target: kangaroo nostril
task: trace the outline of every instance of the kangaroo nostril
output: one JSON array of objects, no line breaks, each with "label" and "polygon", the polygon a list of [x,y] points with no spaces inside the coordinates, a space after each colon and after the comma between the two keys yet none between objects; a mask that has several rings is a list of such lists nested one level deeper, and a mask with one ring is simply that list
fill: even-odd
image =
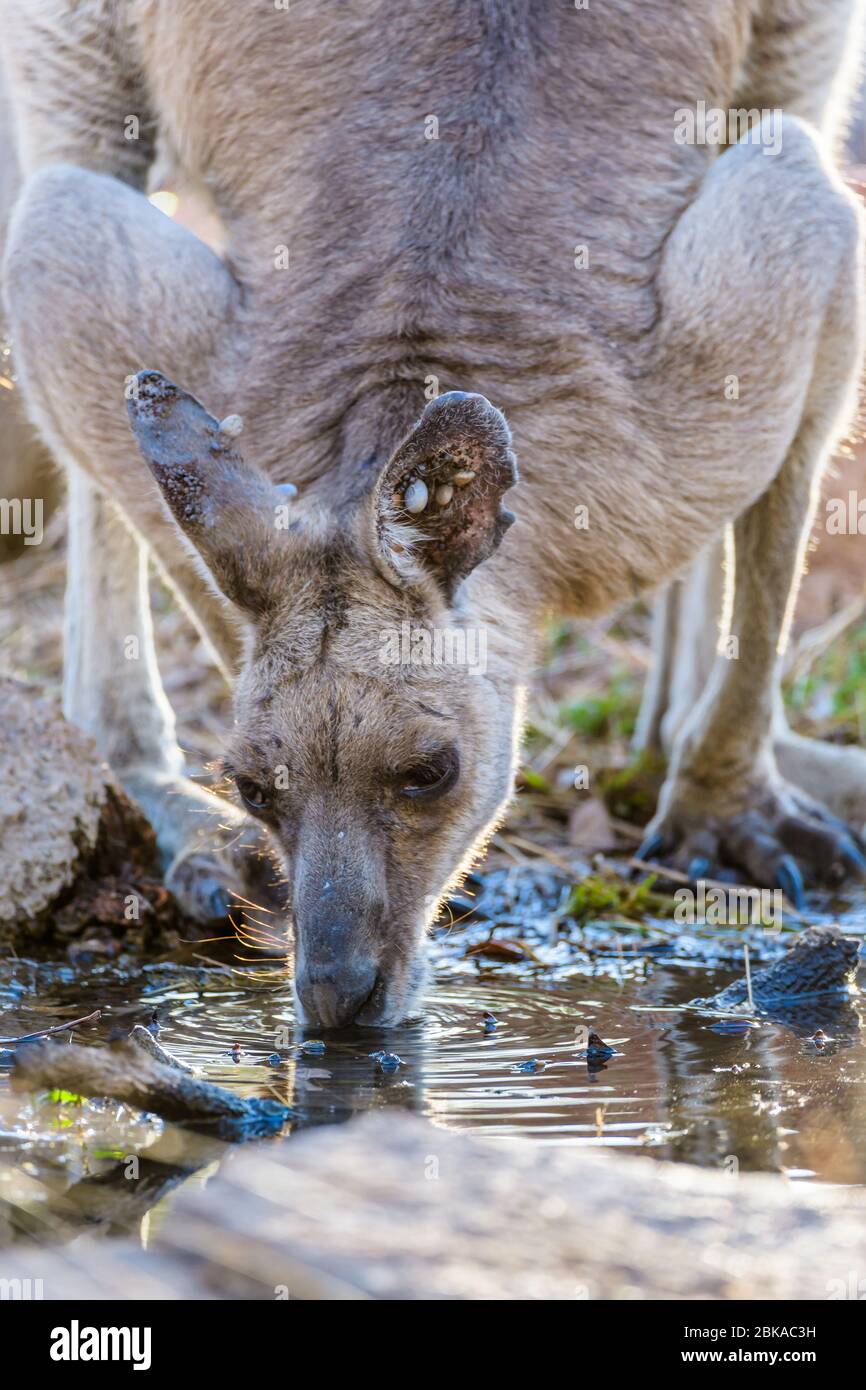
[{"label": "kangaroo nostril", "polygon": [[356,964],[349,967],[315,962],[305,967],[296,980],[297,993],[308,1022],[331,1028],[343,1027],[351,1024],[362,1010],[376,988],[378,977],[376,966],[372,963]]}]

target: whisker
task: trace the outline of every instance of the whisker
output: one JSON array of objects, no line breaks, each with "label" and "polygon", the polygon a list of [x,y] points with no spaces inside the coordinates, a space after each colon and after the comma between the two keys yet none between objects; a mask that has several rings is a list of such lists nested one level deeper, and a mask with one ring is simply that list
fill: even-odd
[{"label": "whisker", "polygon": [[[235,956],[235,960],[242,960],[248,965],[261,965],[261,956]],[[271,956],[274,961],[274,965],[280,965],[290,958],[287,951],[286,955],[278,956]]]},{"label": "whisker", "polygon": [[275,924],[263,923],[254,918],[248,917],[244,920],[251,922],[265,930],[273,930]]},{"label": "whisker", "polygon": [[255,908],[258,911],[262,911],[270,915],[274,915],[274,911],[263,906],[246,899],[238,893],[232,890],[231,895],[239,901],[249,907]]}]

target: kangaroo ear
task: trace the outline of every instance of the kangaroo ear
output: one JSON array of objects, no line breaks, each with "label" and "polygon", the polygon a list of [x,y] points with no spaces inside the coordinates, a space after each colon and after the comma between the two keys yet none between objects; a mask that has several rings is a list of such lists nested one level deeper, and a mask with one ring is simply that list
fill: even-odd
[{"label": "kangaroo ear", "polygon": [[434,578],[450,599],[462,579],[494,552],[515,517],[502,507],[502,497],[518,480],[516,459],[511,447],[511,435],[504,417],[484,396],[453,391],[439,396],[427,406],[418,424],[385,466],[374,493],[375,550],[378,567],[389,581],[402,587],[416,583],[425,575]]},{"label": "kangaroo ear", "polygon": [[127,402],[130,423],[140,449],[178,526],[200,555],[219,588],[233,602],[253,616],[262,613],[286,559],[286,529],[279,529],[287,498],[295,489],[274,487],[262,473],[246,464],[233,444],[234,432],[221,427],[196,399],[156,371],[146,370],[135,376]]}]

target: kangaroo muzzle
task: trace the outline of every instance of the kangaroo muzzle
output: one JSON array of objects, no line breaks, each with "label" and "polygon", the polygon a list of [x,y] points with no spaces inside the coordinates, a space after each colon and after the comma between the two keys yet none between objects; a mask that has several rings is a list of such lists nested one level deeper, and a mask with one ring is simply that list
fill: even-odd
[{"label": "kangaroo muzzle", "polygon": [[366,954],[354,953],[347,959],[327,959],[315,958],[303,961],[296,976],[295,985],[306,1025],[318,1024],[325,1028],[346,1027],[357,1021],[375,994],[379,980],[377,962]]}]

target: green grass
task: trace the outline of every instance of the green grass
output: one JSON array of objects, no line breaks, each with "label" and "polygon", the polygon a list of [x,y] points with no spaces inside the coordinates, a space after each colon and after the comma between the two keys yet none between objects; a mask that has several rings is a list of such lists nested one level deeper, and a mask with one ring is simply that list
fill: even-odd
[{"label": "green grass", "polygon": [[670,896],[652,892],[657,875],[650,874],[638,884],[631,884],[619,878],[608,878],[592,873],[574,886],[559,915],[572,918],[580,924],[607,917],[612,913],[633,922],[640,922],[646,917],[668,917],[672,915],[674,904]]},{"label": "green grass", "polygon": [[640,684],[632,674],[620,671],[615,672],[605,690],[564,705],[561,711],[561,718],[579,733],[588,738],[599,739],[629,738],[634,731],[640,703]]},{"label": "green grass", "polygon": [[796,725],[808,721],[813,727],[810,731],[830,735],[841,741],[861,742],[866,738],[866,624],[848,634],[844,640],[836,643],[820,657],[805,676],[789,685],[785,693],[786,704]]}]

